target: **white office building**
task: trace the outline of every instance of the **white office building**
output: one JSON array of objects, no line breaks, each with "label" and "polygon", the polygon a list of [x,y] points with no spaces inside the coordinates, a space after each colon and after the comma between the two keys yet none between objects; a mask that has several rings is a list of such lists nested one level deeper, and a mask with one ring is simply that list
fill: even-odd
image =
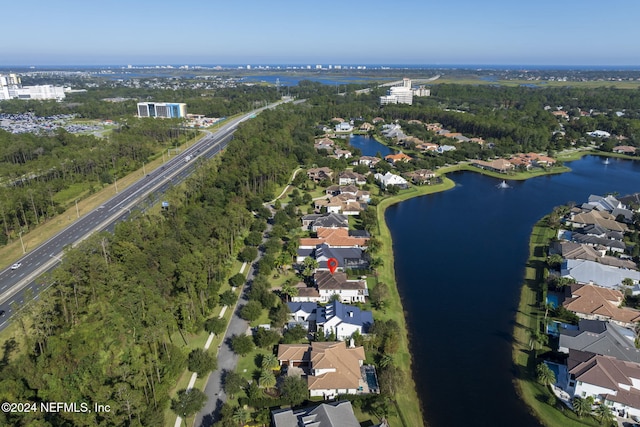
[{"label": "white office building", "polygon": [[0,75],[0,100],[15,99],[26,99],[43,100],[54,99],[59,101],[65,98],[65,93],[63,87],[50,85],[22,86],[21,81],[19,76],[15,74],[8,74],[4,75]]},{"label": "white office building", "polygon": [[405,104],[412,105],[413,96],[413,92],[411,86],[411,80],[407,78],[404,78],[401,86],[394,86],[390,88],[387,95],[380,97],[380,105],[393,104]]}]

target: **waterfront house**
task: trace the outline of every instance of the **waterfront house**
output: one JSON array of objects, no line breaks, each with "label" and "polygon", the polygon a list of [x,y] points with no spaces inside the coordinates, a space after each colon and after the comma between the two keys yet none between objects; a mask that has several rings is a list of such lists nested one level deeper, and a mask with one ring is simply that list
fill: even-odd
[{"label": "waterfront house", "polygon": [[343,401],[323,403],[316,406],[294,409],[288,408],[271,411],[272,427],[297,427],[301,426],[308,427],[360,427],[360,424],[356,418],[350,401]]},{"label": "waterfront house", "polygon": [[317,233],[318,228],[343,228],[348,229],[348,218],[344,215],[333,213],[327,213],[323,214],[310,214],[302,217],[302,228],[305,230],[310,230]]},{"label": "waterfront house", "polygon": [[361,156],[358,161],[358,164],[363,165],[369,166],[370,167],[374,167],[378,162],[382,160],[381,158],[370,156]]},{"label": "waterfront house", "polygon": [[344,303],[355,303],[359,302],[364,303],[368,294],[368,289],[366,280],[348,280],[347,275],[343,272],[337,271],[332,274],[327,270],[317,270],[314,275],[314,282],[318,292],[319,297],[318,302],[329,302],[334,295],[339,296],[340,301]]},{"label": "waterfront house", "polygon": [[305,373],[310,397],[322,397],[326,399],[333,399],[339,394],[356,394],[364,384],[361,368],[365,359],[364,347],[348,348],[342,340],[337,342],[313,342],[309,344],[279,344],[277,357],[281,366],[292,366],[302,368]]},{"label": "waterfront house", "polygon": [[570,350],[579,350],[613,357],[619,360],[640,363],[640,350],[635,347],[635,333],[631,330],[609,322],[597,320],[580,319],[579,324],[575,326],[559,328],[559,338],[558,351],[568,354]]},{"label": "waterfront house", "polygon": [[608,320],[624,327],[633,327],[634,323],[640,321],[640,311],[624,307],[619,307],[623,300],[623,294],[618,290],[588,284],[584,285],[577,284],[568,287],[569,297],[563,302],[563,306],[568,310],[573,312],[580,318],[595,320]]},{"label": "waterfront house", "polygon": [[[618,288],[622,288],[622,282],[626,279],[632,279],[635,286],[640,280],[640,272],[634,270],[607,265],[594,261],[582,259],[567,259],[563,261],[561,268],[561,276],[575,279],[577,283],[588,284],[596,284],[602,287],[613,289]],[[640,293],[640,289],[633,289],[633,293]]]},{"label": "waterfront house", "polygon": [[400,153],[394,154],[390,154],[386,156],[385,155],[385,160],[392,164],[400,161],[405,163],[411,161],[413,158],[401,152]]},{"label": "waterfront house", "polygon": [[613,152],[616,153],[622,154],[633,155],[636,153],[636,147],[621,145],[622,146],[617,146],[612,149]]},{"label": "waterfront house", "polygon": [[615,410],[620,415],[626,417],[640,417],[640,364],[616,359],[612,357],[585,352],[571,350],[568,362],[568,382],[569,386],[567,391],[571,396],[592,397],[598,403],[604,403]]},{"label": "waterfront house", "polygon": [[621,232],[624,233],[628,231],[628,226],[623,223],[617,222],[615,217],[611,214],[605,211],[601,211],[594,209],[587,211],[583,210],[578,213],[572,212],[566,222],[569,225],[580,228],[590,225],[598,225],[608,230]]},{"label": "waterfront house", "polygon": [[335,334],[337,340],[343,341],[351,338],[356,333],[361,334],[368,334],[369,330],[374,323],[372,312],[361,310],[356,306],[348,305],[343,304],[337,301],[331,301],[325,306],[318,306],[316,313],[316,321],[317,333],[328,337],[332,334]]},{"label": "waterfront house", "polygon": [[516,167],[512,163],[504,159],[497,159],[489,162],[481,160],[472,160],[470,163],[471,165],[479,168],[497,172],[501,173],[505,173],[514,169]]},{"label": "waterfront house", "polygon": [[392,172],[388,172],[383,175],[379,173],[374,174],[375,179],[379,182],[382,188],[386,188],[388,186],[397,186],[400,188],[404,189],[408,187],[408,181],[400,176],[390,173]]},{"label": "waterfront house", "polygon": [[350,236],[348,230],[342,227],[324,228],[326,227],[317,227],[316,237],[302,238],[300,240],[299,247],[314,248],[322,244],[326,244],[332,247],[340,247],[347,248],[351,247],[366,248],[369,238]]},{"label": "waterfront house", "polygon": [[338,132],[352,132],[353,130],[353,126],[348,122],[344,121],[339,123],[335,126],[335,131]]}]

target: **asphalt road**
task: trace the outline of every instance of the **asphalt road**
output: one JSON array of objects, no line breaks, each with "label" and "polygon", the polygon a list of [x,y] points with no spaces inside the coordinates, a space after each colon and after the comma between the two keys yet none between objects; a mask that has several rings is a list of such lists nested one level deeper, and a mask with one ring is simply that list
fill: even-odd
[{"label": "asphalt road", "polygon": [[112,231],[116,223],[129,217],[133,209],[145,203],[149,197],[157,199],[169,188],[185,179],[194,169],[199,159],[209,159],[220,152],[232,138],[233,133],[240,123],[253,117],[265,109],[274,107],[285,101],[281,101],[231,120],[224,124],[214,133],[209,133],[203,138],[170,159],[162,166],[123,190],[117,193],[107,202],[76,220],[66,228],[16,261],[22,263],[21,267],[15,270],[8,268],[0,272],[0,312],[5,311],[0,318],[0,331],[6,327],[15,310],[23,305],[26,289],[32,289],[34,298],[38,298],[40,292],[50,285],[37,283],[36,279],[44,273],[53,269],[62,258],[64,248],[69,245],[75,245],[97,231],[108,230]]}]

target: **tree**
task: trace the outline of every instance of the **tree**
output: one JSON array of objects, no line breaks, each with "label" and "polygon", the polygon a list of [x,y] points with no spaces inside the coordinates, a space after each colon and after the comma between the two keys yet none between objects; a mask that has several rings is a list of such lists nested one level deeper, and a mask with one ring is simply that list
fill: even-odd
[{"label": "tree", "polygon": [[266,389],[270,389],[276,385],[276,379],[274,374],[272,370],[270,369],[263,369],[261,372],[259,380],[260,386]]},{"label": "tree", "polygon": [[310,257],[306,257],[303,261],[303,265],[302,274],[308,281],[312,277],[319,264],[318,263],[315,259]]},{"label": "tree", "polygon": [[370,292],[370,298],[372,303],[375,308],[380,309],[384,308],[385,302],[389,297],[389,290],[387,285],[383,282],[378,282],[373,288]]},{"label": "tree", "polygon": [[296,406],[298,405],[308,398],[309,394],[307,382],[303,378],[295,376],[286,376],[281,383],[280,388],[281,397],[292,406]]},{"label": "tree", "polygon": [[241,308],[240,313],[240,317],[250,322],[257,320],[260,316],[262,311],[262,306],[259,301],[250,300]]},{"label": "tree", "polygon": [[242,262],[251,262],[257,257],[258,251],[256,247],[249,246],[242,249],[238,256],[238,259]]},{"label": "tree", "polygon": [[270,353],[265,355],[264,355],[261,361],[261,368],[264,370],[272,370],[278,367],[279,363],[277,358],[274,354]]},{"label": "tree", "polygon": [[591,413],[592,407],[594,400],[592,396],[589,396],[585,398],[579,396],[573,397],[572,403],[574,412],[579,416],[577,417],[582,417]]},{"label": "tree", "polygon": [[244,426],[249,419],[249,414],[248,410],[243,407],[236,407],[233,412],[232,418],[234,422],[235,422],[240,426]]},{"label": "tree", "polygon": [[236,302],[238,297],[237,296],[233,291],[229,290],[226,291],[220,295],[220,304],[224,306],[233,306]]},{"label": "tree", "polygon": [[189,353],[188,362],[188,369],[193,372],[197,373],[198,377],[201,377],[217,368],[217,360],[214,356],[207,352],[202,349],[194,349]]},{"label": "tree", "polygon": [[232,399],[247,385],[247,381],[239,374],[233,371],[225,371],[223,377],[223,389],[227,395],[229,395]]},{"label": "tree", "polygon": [[243,356],[249,353],[254,350],[254,345],[253,341],[251,337],[247,335],[234,335],[231,339],[231,346],[233,351],[237,354]]},{"label": "tree", "polygon": [[307,331],[303,327],[299,325],[295,325],[295,326],[287,329],[283,336],[283,342],[289,344],[298,342],[303,339],[307,337]]},{"label": "tree", "polygon": [[614,415],[610,407],[603,402],[595,408],[595,412],[602,426],[611,427],[615,419]]},{"label": "tree", "polygon": [[276,330],[272,330],[259,327],[254,335],[254,341],[256,345],[261,348],[269,348],[277,344],[280,340],[281,336]]},{"label": "tree", "polygon": [[207,400],[207,395],[198,389],[190,389],[188,390],[185,389],[178,391],[176,398],[171,400],[171,409],[178,415],[185,419],[201,410],[204,406]]},{"label": "tree", "polygon": [[217,335],[221,334],[226,329],[227,321],[223,318],[216,317],[209,319],[205,322],[204,327],[207,332]]},{"label": "tree", "polygon": [[282,285],[281,291],[287,298],[287,302],[293,297],[298,295],[299,291],[299,289],[293,285],[293,284],[288,281]]},{"label": "tree", "polygon": [[381,393],[392,398],[395,396],[402,386],[404,382],[404,372],[394,365],[392,364],[385,368],[380,370],[379,374],[380,388]]},{"label": "tree", "polygon": [[245,239],[245,245],[257,247],[258,246],[262,243],[262,236],[261,232],[257,231],[251,231],[247,236]]},{"label": "tree", "polygon": [[236,288],[240,287],[245,284],[246,278],[242,273],[241,273],[237,273],[229,279],[229,285]]},{"label": "tree", "polygon": [[553,385],[556,381],[555,374],[546,363],[542,362],[537,365],[536,370],[537,378],[538,382],[546,386]]}]

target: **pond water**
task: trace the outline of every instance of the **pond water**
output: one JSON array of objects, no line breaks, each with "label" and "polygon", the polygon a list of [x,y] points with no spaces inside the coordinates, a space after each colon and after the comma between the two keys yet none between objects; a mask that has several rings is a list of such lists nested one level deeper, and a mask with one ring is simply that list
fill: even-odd
[{"label": "pond water", "polygon": [[397,283],[407,318],[413,362],[413,372],[426,420],[431,427],[501,426],[538,427],[538,423],[515,392],[511,349],[512,333],[528,252],[528,243],[533,224],[556,206],[572,201],[582,203],[592,194],[618,193],[624,195],[640,191],[640,162],[614,159],[606,166],[598,156],[588,156],[567,165],[573,170],[564,174],[534,178],[526,181],[506,181],[511,188],[496,188],[500,180],[470,172],[463,172],[449,175],[457,183],[453,190],[407,200],[386,210],[386,221],[392,233]]}]

